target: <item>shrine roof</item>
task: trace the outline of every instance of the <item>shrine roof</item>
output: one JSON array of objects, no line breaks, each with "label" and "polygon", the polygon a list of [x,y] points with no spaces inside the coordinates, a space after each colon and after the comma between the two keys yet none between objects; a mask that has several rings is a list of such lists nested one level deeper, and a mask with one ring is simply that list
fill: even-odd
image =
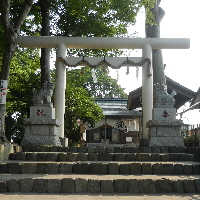
[{"label": "shrine roof", "polygon": [[[173,90],[177,92],[177,95],[174,96],[175,102],[174,108],[178,109],[182,106],[187,102],[195,97],[197,93],[183,86],[166,76],[167,91],[169,95],[172,91]],[[134,90],[129,93],[127,107],[130,110],[132,110],[139,107],[142,107],[141,101],[142,95],[142,87],[141,87]]]},{"label": "shrine roof", "polygon": [[142,110],[140,108],[133,110],[131,110],[131,111],[127,109],[127,104],[128,98],[98,98],[94,100],[96,102],[98,106],[100,106],[103,111],[103,113],[106,117],[110,117],[115,118],[122,117],[126,118],[141,117],[142,115],[142,113],[138,110]]}]

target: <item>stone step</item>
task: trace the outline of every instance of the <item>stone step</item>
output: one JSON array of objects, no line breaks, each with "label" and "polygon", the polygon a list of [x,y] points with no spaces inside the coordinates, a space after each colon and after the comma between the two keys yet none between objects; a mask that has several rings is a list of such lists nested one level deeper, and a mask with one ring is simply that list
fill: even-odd
[{"label": "stone step", "polygon": [[63,152],[65,153],[53,152],[19,152],[15,153],[11,153],[9,157],[10,160],[17,160],[38,161],[56,161],[54,162],[64,161],[68,162],[73,161],[167,161],[165,162],[172,161],[195,161],[196,158],[194,154],[182,153],[75,153],[67,152],[69,153]]},{"label": "stone step", "polygon": [[[87,147],[62,147],[50,146],[52,147],[45,146],[35,147],[37,146],[31,147],[23,147],[23,151],[26,152],[65,152],[80,153],[78,152],[85,153],[195,153],[200,152],[200,147],[192,148],[194,147],[189,148],[191,147],[183,148],[185,147],[138,147],[138,148],[127,146],[120,147],[118,146],[114,146],[114,144],[106,144],[108,145],[103,144],[101,144],[105,146]],[[96,144],[99,145],[99,143]]]},{"label": "stone step", "polygon": [[112,174],[137,175],[146,174],[157,175],[161,174],[176,175],[191,175],[200,174],[200,162],[99,162],[95,162],[97,161],[91,162],[33,162],[35,161],[29,162],[13,162],[0,162],[0,173],[3,174],[62,174],[97,174],[101,175]]},{"label": "stone step", "polygon": [[200,193],[200,176],[188,176],[184,177],[176,176],[138,176],[130,175],[132,176],[113,175],[99,176],[90,175],[89,179],[87,175],[80,175],[76,176],[68,175],[48,175],[44,174],[38,175],[31,175],[33,174],[21,176],[21,175],[16,176],[11,179],[9,175],[2,177],[0,183],[0,193],[6,192],[35,193],[75,193],[128,193],[137,194],[141,193],[145,194],[154,193]]}]

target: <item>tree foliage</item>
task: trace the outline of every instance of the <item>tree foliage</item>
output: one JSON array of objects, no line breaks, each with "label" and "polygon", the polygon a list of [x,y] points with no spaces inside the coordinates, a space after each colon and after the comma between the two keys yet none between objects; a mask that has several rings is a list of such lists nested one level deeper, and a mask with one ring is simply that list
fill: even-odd
[{"label": "tree foliage", "polygon": [[23,118],[29,117],[29,109],[32,104],[32,88],[36,87],[40,87],[40,75],[38,70],[39,64],[39,53],[37,49],[18,49],[15,53],[15,55],[12,60],[11,65],[9,85],[8,93],[7,93],[6,116],[5,120],[6,124],[5,131],[6,136],[10,141],[10,137],[13,136],[22,139],[24,133]]},{"label": "tree foliage", "polygon": [[67,84],[69,80],[70,81],[74,81],[73,82],[76,87],[82,87],[86,89],[90,94],[92,96],[95,98],[123,98],[127,97],[127,95],[124,91],[125,88],[121,88],[120,85],[117,84],[117,80],[110,77],[108,68],[104,68],[100,67],[95,69],[95,75],[97,79],[97,82],[94,82],[92,75],[92,71],[90,67],[83,67],[85,68],[75,70],[71,70],[67,72]]},{"label": "tree foliage", "polygon": [[[88,37],[108,37],[123,36],[127,34],[127,26],[135,23],[136,15],[142,5],[146,5],[146,7],[151,7],[157,0],[104,0],[70,0],[66,1],[62,0],[40,0],[36,1],[30,0],[17,0],[13,1],[9,0],[1,0],[0,5],[0,37],[1,41],[0,48],[0,79],[9,80],[10,86],[8,97],[8,112],[10,113],[12,107],[13,113],[15,112],[19,113],[19,109],[27,108],[30,99],[28,95],[31,87],[38,84],[33,82],[32,86],[29,81],[34,80],[36,68],[28,69],[32,67],[33,60],[31,58],[36,58],[35,64],[38,65],[38,58],[35,51],[26,51],[22,54],[16,53],[16,56],[13,61],[13,65],[19,66],[20,65],[26,68],[26,73],[22,72],[24,68],[22,69],[14,67],[17,72],[13,72],[14,69],[10,70],[11,62],[16,51],[17,43],[18,42],[17,38],[19,35],[40,35],[45,25],[42,21],[42,12],[46,12],[42,7],[41,3],[45,2],[51,4],[49,5],[50,11],[50,35],[60,35],[69,37],[73,36]],[[92,81],[85,81],[83,85],[86,92],[91,91],[94,97],[117,97],[118,93],[123,93],[124,90],[116,87],[116,82],[108,77],[98,76],[98,84],[87,84]],[[72,50],[68,52],[77,55],[85,55],[89,56],[94,55],[108,55],[115,56],[121,53],[121,51],[105,50]],[[0,105],[0,123],[1,127],[4,127],[4,120],[5,106]],[[12,74],[18,73],[16,76],[12,75],[10,81],[9,79],[10,72]],[[0,136],[1,136],[5,129],[0,129]],[[96,70],[97,77],[101,71]],[[75,86],[74,91],[79,91],[81,93]],[[27,85],[23,90],[23,84]],[[21,56],[23,59],[19,59]],[[87,95],[82,91],[83,94]]]}]

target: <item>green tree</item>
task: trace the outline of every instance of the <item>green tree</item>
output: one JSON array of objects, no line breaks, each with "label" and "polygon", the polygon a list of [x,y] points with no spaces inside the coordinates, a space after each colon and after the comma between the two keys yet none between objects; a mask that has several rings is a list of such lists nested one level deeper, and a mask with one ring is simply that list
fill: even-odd
[{"label": "green tree", "polygon": [[[120,1],[112,0],[102,1],[98,0],[94,1],[90,0],[85,0],[81,1],[77,0],[68,0],[67,2],[62,0],[51,0],[53,1],[43,0],[34,1],[32,0],[23,0],[25,1],[17,0],[13,1],[9,0],[1,0],[0,5],[0,17],[1,21],[0,28],[3,34],[3,38],[0,49],[1,63],[0,76],[0,80],[9,80],[10,64],[16,49],[19,34],[26,35],[39,34],[40,29],[45,27],[46,25],[50,26],[50,35],[79,36],[85,36],[89,37],[98,36],[119,36],[127,33],[127,25],[135,22],[135,17],[140,7],[146,3],[150,5],[154,4],[157,0],[136,0],[138,1],[128,0]],[[0,141],[5,141],[4,127],[5,109],[5,105],[0,105]],[[92,51],[90,50],[86,52],[83,50],[78,52],[73,50],[70,52],[80,55],[84,54],[91,55],[95,53],[98,55],[105,55],[105,51]],[[48,73],[49,69],[45,61],[41,65],[44,79],[48,79]],[[50,23],[47,24],[49,12],[43,17],[40,16],[50,9]],[[42,6],[49,2],[48,7],[42,8]],[[42,19],[43,18],[47,19],[44,23],[41,23]],[[48,29],[47,32],[43,31],[44,35],[48,34]],[[31,9],[31,12],[28,18],[27,17]],[[39,8],[41,12],[37,12]],[[116,55],[115,53],[110,55]]]},{"label": "green tree", "polygon": [[103,113],[101,109],[98,105],[94,103],[94,98],[91,97],[87,90],[81,87],[77,87],[72,83],[68,83],[66,90],[66,107],[65,126],[66,136],[76,142],[80,140],[79,128],[77,122],[78,119],[80,119],[82,123],[86,122],[87,121],[91,123],[92,123],[99,120],[103,118]]},{"label": "green tree", "polygon": [[24,133],[23,118],[29,117],[29,109],[32,103],[32,94],[31,90],[35,87],[40,87],[40,71],[38,71],[39,63],[40,65],[39,53],[38,49],[18,49],[15,53],[15,55],[12,60],[11,64],[10,75],[9,87],[7,95],[6,114],[5,122],[6,120],[5,132],[7,139],[11,140],[11,136],[14,136],[18,138],[22,138]]},{"label": "green tree", "polygon": [[125,88],[121,88],[117,83],[117,80],[114,79],[109,76],[109,72],[108,68],[104,68],[100,67],[95,69],[95,74],[98,82],[94,82],[92,75],[92,72],[90,67],[83,67],[85,68],[75,70],[71,70],[67,72],[67,83],[72,80],[76,87],[81,87],[86,88],[90,95],[94,97],[95,98],[123,98],[127,97],[127,95],[124,91]]}]

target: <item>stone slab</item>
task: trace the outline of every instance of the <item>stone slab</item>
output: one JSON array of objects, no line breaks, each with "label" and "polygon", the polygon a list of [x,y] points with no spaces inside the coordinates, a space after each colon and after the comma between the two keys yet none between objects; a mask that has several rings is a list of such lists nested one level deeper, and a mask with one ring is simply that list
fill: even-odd
[{"label": "stone slab", "polygon": [[143,175],[144,174],[152,174],[152,167],[151,163],[142,163],[141,167],[143,167],[141,169],[143,170],[141,171]]},{"label": "stone slab", "polygon": [[125,161],[125,154],[120,153],[118,154],[113,154],[113,161]]},{"label": "stone slab", "polygon": [[172,193],[173,189],[172,191],[172,184],[171,180],[166,179],[164,180],[156,180],[155,183],[157,190],[158,193]]},{"label": "stone slab", "polygon": [[46,106],[31,106],[30,109],[30,118],[37,118],[42,119],[40,118],[49,119],[55,119],[55,108]]},{"label": "stone slab", "polygon": [[200,179],[196,179],[195,181],[194,179],[194,183],[196,190],[197,193],[200,193]]},{"label": "stone slab", "polygon": [[66,160],[69,161],[77,161],[77,153],[67,153],[67,155]]},{"label": "stone slab", "polygon": [[181,137],[151,137],[150,142],[150,146],[178,146],[183,147],[184,145],[183,141]]},{"label": "stone slab", "polygon": [[7,187],[7,183],[4,181],[0,181],[0,193],[3,193],[8,191]]},{"label": "stone slab", "polygon": [[108,163],[108,174],[119,174],[119,164],[117,163]]},{"label": "stone slab", "polygon": [[128,180],[124,179],[115,179],[117,180],[113,180],[114,190],[114,192],[119,193],[126,193],[128,189]]},{"label": "stone slab", "polygon": [[47,153],[46,158],[47,161],[52,161],[56,162],[58,159],[58,153]]},{"label": "stone slab", "polygon": [[61,180],[61,193],[74,193],[75,192],[74,189],[75,182],[74,179],[70,178],[65,178]]},{"label": "stone slab", "polygon": [[29,136],[58,136],[58,127],[54,126],[56,125],[44,124],[46,125],[40,124],[42,125],[26,125],[25,128],[25,135],[27,136],[31,135]]},{"label": "stone slab", "polygon": [[156,163],[152,165],[152,174],[164,174],[164,169],[163,164],[159,163]]},{"label": "stone slab", "polygon": [[90,174],[107,174],[108,170],[107,168],[107,164],[101,163],[90,163]]},{"label": "stone slab", "polygon": [[67,159],[67,154],[65,153],[59,153],[58,155],[58,159],[59,163],[61,161],[66,161]]},{"label": "stone slab", "polygon": [[155,120],[168,121],[172,121],[176,120],[176,109],[174,108],[153,108],[152,113],[152,119]]},{"label": "stone slab", "polygon": [[139,190],[140,193],[157,193],[156,187],[155,185],[155,181],[150,179],[144,179],[142,180],[138,180]]},{"label": "stone slab", "polygon": [[131,169],[130,173],[133,174],[138,175],[136,174],[141,174],[142,171],[140,170],[142,170],[141,165],[141,163],[134,163],[130,164],[130,171]]},{"label": "stone slab", "polygon": [[21,165],[18,163],[7,163],[7,165],[8,173],[13,174],[20,174],[21,172]]},{"label": "stone slab", "polygon": [[100,184],[100,180],[89,179],[88,182],[88,192],[91,193],[100,193],[101,191]]},{"label": "stone slab", "polygon": [[59,179],[48,179],[47,184],[47,193],[60,193],[61,187],[61,180]]},{"label": "stone slab", "polygon": [[40,161],[46,161],[47,160],[46,155],[48,154],[44,153],[37,153],[37,160]]},{"label": "stone slab", "polygon": [[78,153],[77,156],[77,161],[88,161],[88,154],[86,153]]},{"label": "stone slab", "polygon": [[1,165],[0,163],[0,173],[8,173],[8,168],[6,163],[2,163]]},{"label": "stone slab", "polygon": [[60,163],[59,168],[59,173],[62,174],[67,174],[72,173],[72,168],[73,164],[69,163]]},{"label": "stone slab", "polygon": [[130,179],[128,182],[128,192],[131,193],[139,193],[139,191],[138,180],[136,179]]},{"label": "stone slab", "polygon": [[113,193],[114,191],[113,180],[102,180],[100,181],[101,187],[101,192],[104,193]]},{"label": "stone slab", "polygon": [[29,146],[36,145],[34,146],[43,145],[48,145],[61,146],[60,140],[58,136],[51,136],[45,135],[47,136],[35,135],[25,135],[23,139],[21,145],[23,146],[27,146],[25,145]]},{"label": "stone slab", "polygon": [[36,174],[37,172],[37,163],[21,163],[21,173],[24,174]]},{"label": "stone slab", "polygon": [[104,154],[100,153],[98,155],[98,160],[101,161],[113,161],[113,155],[108,153],[102,153]]},{"label": "stone slab", "polygon": [[50,174],[57,174],[58,173],[58,169],[59,167],[58,163],[48,163],[47,168],[47,173]]},{"label": "stone slab", "polygon": [[136,155],[136,161],[151,161],[151,155],[149,154],[140,153]]},{"label": "stone slab", "polygon": [[182,180],[175,180],[173,181],[172,182],[172,188],[174,193],[184,193],[182,182]]},{"label": "stone slab", "polygon": [[19,179],[19,192],[25,193],[29,193],[32,192],[33,186],[33,181],[35,181],[31,178],[27,178],[23,179]]},{"label": "stone slab", "polygon": [[88,161],[98,161],[98,154],[96,153],[88,153]]},{"label": "stone slab", "polygon": [[88,191],[88,180],[86,179],[78,178],[76,179],[75,180],[75,193],[87,193]]},{"label": "stone slab", "polygon": [[37,163],[37,173],[40,174],[47,174],[48,170],[48,163]]},{"label": "stone slab", "polygon": [[119,173],[122,174],[130,174],[131,172],[131,164],[126,164],[128,163],[124,164],[120,164],[119,167]]},{"label": "stone slab", "polygon": [[78,174],[89,174],[89,164],[87,163],[75,163],[72,167],[72,172]]},{"label": "stone slab", "polygon": [[45,179],[34,179],[33,188],[33,192],[38,193],[46,193],[47,187],[47,180]]},{"label": "stone slab", "polygon": [[128,154],[126,154],[125,157],[125,161],[135,161],[136,159],[136,154],[132,153]]},{"label": "stone slab", "polygon": [[196,189],[194,183],[194,181],[192,180],[184,180],[182,181],[183,187],[183,189],[185,193],[196,193]]},{"label": "stone slab", "polygon": [[37,153],[32,153],[34,152],[28,153],[27,151],[26,156],[26,160],[29,161],[37,161]]},{"label": "stone slab", "polygon": [[12,180],[8,180],[7,183],[8,188],[8,192],[14,192],[12,193],[16,192],[19,192],[19,181],[16,179],[10,179]]},{"label": "stone slab", "polygon": [[163,164],[164,170],[164,174],[173,175],[174,173],[174,165],[173,164],[165,163],[167,164]]}]

